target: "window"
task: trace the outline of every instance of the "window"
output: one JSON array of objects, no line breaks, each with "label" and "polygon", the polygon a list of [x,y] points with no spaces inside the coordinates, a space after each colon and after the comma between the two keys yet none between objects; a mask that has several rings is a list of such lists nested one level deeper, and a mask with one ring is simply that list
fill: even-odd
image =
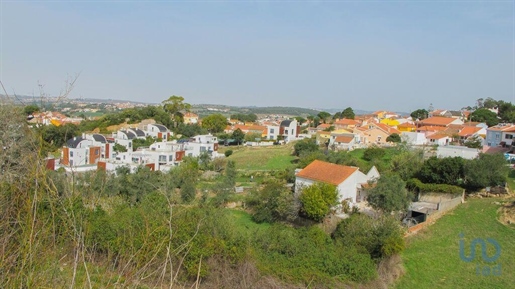
[{"label": "window", "polygon": [[500,139],[500,135],[498,134],[496,134],[495,137],[496,140]]},{"label": "window", "polygon": [[286,134],[288,134],[288,130],[286,128],[285,133]]},{"label": "window", "polygon": [[169,162],[173,161],[173,155],[169,155]]},{"label": "window", "polygon": [[131,148],[132,146],[132,142],[129,142],[128,144],[128,148]]},{"label": "window", "polygon": [[73,151],[70,151],[70,157],[73,157]]},{"label": "window", "polygon": [[513,139],[513,135],[511,134],[506,134],[505,137],[507,139]]},{"label": "window", "polygon": [[272,129],[274,128],[270,129],[270,134],[274,134],[274,129]]},{"label": "window", "polygon": [[206,147],[202,146],[200,148],[200,152],[205,152],[207,150]]},{"label": "window", "polygon": [[99,149],[96,149],[95,151],[95,155],[98,156],[99,154]]},{"label": "window", "polygon": [[159,155],[159,162],[161,163],[166,162],[166,155]]}]

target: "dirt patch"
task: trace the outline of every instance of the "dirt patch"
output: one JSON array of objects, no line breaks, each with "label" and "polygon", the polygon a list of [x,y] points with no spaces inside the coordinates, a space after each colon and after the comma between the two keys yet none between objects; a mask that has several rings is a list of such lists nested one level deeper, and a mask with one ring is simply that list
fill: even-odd
[{"label": "dirt patch", "polygon": [[502,224],[509,225],[513,226],[515,223],[515,201],[511,201],[506,203],[498,209],[499,216],[499,220]]}]

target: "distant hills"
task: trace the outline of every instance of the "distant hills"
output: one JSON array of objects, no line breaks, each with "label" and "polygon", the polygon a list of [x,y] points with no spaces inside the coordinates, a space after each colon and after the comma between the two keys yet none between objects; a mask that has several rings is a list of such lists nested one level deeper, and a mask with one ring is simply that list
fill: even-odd
[{"label": "distant hills", "polygon": [[[263,115],[282,115],[301,116],[316,115],[323,110],[332,114],[343,111],[343,108],[312,108],[290,107],[272,106],[268,107],[248,106],[235,106],[216,104],[192,104],[192,111],[202,116],[208,115],[217,112],[219,112],[225,115],[240,113],[251,113]],[[80,98],[66,98],[67,102],[100,103],[126,103],[156,105],[158,103],[152,103],[132,101],[128,100],[112,99]],[[40,97],[36,96],[18,95],[16,97],[10,96],[11,100],[18,104],[26,104],[37,103],[40,101]],[[355,115],[368,114],[373,113],[371,111],[354,109]],[[46,97],[44,101],[50,103],[55,102],[58,98]],[[5,95],[0,94],[0,99],[5,99]],[[397,112],[406,116],[409,113],[401,112]]]}]

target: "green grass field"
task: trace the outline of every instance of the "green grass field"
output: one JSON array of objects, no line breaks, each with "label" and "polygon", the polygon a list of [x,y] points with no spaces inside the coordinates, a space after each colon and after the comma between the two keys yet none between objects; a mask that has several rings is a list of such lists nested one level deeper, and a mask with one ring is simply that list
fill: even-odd
[{"label": "green grass field", "polygon": [[[493,199],[471,199],[454,210],[441,218],[434,224],[409,238],[407,247],[402,256],[406,270],[405,274],[394,287],[399,289],[406,288],[515,288],[515,228],[506,226],[497,221],[497,211],[500,206],[493,203],[502,200]],[[470,243],[477,238],[484,239],[491,238],[497,241],[501,248],[500,258],[492,264],[482,261],[480,246],[476,246],[476,256],[472,262],[465,262],[460,257],[460,233],[464,234],[464,239],[465,256],[470,256]],[[488,255],[493,256],[495,251],[493,246],[487,242]],[[494,276],[492,270],[500,268],[500,275]],[[478,275],[478,265],[480,270]],[[487,270],[491,270],[489,275]]]},{"label": "green grass field", "polygon": [[292,161],[296,159],[296,157],[292,155],[293,145],[289,144],[290,145],[285,145],[265,147],[229,147],[220,149],[221,154],[222,153],[227,150],[233,150],[233,154],[226,159],[234,161],[238,170],[283,170],[291,166],[293,166]]}]

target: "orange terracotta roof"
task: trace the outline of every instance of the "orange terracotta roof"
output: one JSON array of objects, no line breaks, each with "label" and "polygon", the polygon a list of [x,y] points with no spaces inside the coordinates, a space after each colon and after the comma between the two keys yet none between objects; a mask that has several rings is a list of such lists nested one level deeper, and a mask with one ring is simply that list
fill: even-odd
[{"label": "orange terracotta roof", "polygon": [[498,126],[489,127],[488,130],[495,131],[502,131],[506,132],[511,131],[515,129],[515,126],[513,125],[506,125],[502,126],[496,125]]},{"label": "orange terracotta roof", "polygon": [[324,131],[318,131],[317,134],[322,135],[330,135],[331,133],[332,132]]},{"label": "orange terracotta roof", "polygon": [[445,127],[435,126],[423,126],[416,129],[419,131],[441,131],[445,130]]},{"label": "orange terracotta roof", "polygon": [[389,134],[391,134],[395,133],[399,134],[402,133],[398,130],[394,128],[389,126],[382,123],[377,123],[376,126],[383,130]]},{"label": "orange terracotta roof", "polygon": [[317,129],[326,129],[330,127],[332,125],[328,124],[321,124],[317,126]]},{"label": "orange terracotta roof", "polygon": [[406,128],[415,128],[417,127],[413,124],[406,122],[407,123],[403,123],[396,126],[399,128],[399,127]]},{"label": "orange terracotta roof", "polygon": [[466,126],[457,134],[460,136],[464,137],[472,135],[478,132],[482,128],[471,126]]},{"label": "orange terracotta roof", "polygon": [[431,134],[433,135],[429,136],[429,139],[441,139],[446,137],[450,137],[446,134],[442,133],[434,133],[436,134]]},{"label": "orange terracotta roof", "polygon": [[296,176],[312,180],[331,184],[335,185],[339,185],[355,172],[359,169],[356,167],[343,166],[321,161],[315,160],[297,174]]},{"label": "orange terracotta roof", "polygon": [[447,117],[434,116],[436,117],[431,117],[420,121],[419,123],[423,125],[435,125],[446,126],[450,124],[457,119],[453,118]]},{"label": "orange terracotta roof", "polygon": [[349,143],[354,139],[353,137],[343,136],[338,136],[335,138],[335,142],[344,143]]}]

